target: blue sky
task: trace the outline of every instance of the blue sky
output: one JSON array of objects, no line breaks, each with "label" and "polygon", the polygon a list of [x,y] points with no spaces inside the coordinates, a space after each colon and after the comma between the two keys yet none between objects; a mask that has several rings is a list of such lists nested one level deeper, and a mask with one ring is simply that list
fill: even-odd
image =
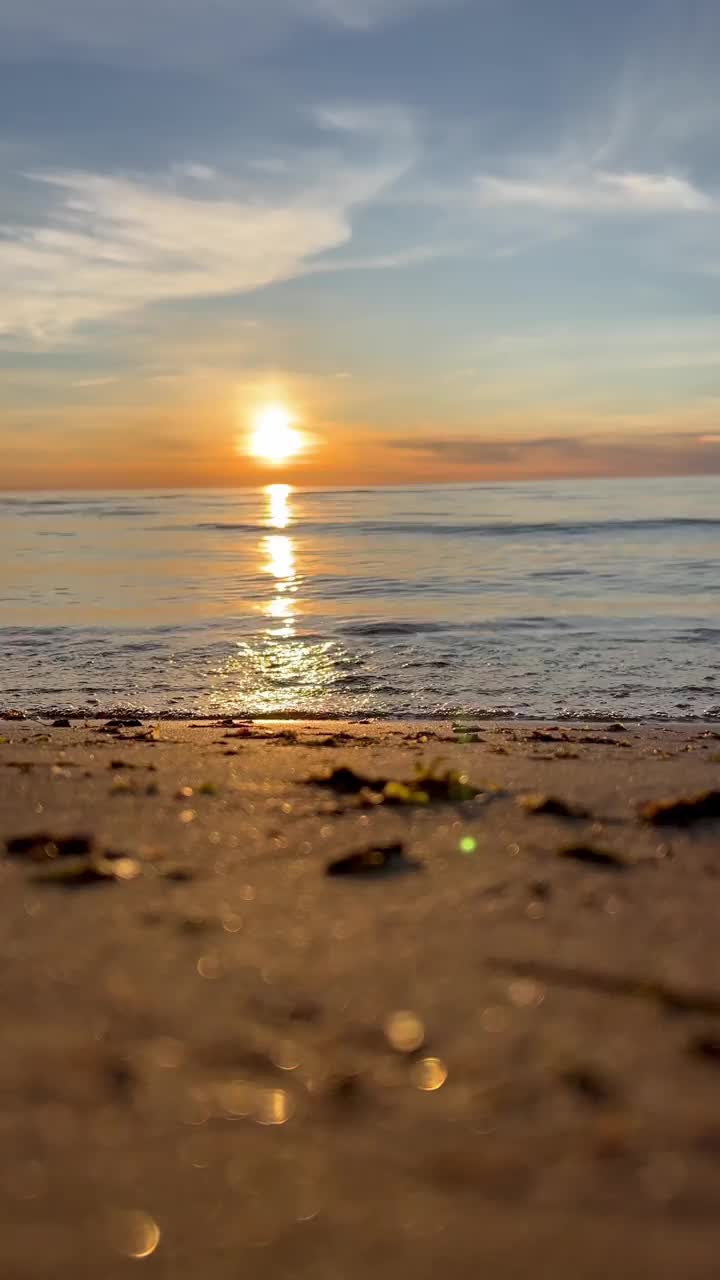
[{"label": "blue sky", "polygon": [[3,0],[0,26],[0,485],[248,481],[257,477],[237,444],[256,405],[280,399],[298,415],[312,441],[296,478],[332,482],[367,473],[388,480],[537,474],[720,471],[719,270],[720,154],[717,147],[720,8],[712,2],[515,0]]}]

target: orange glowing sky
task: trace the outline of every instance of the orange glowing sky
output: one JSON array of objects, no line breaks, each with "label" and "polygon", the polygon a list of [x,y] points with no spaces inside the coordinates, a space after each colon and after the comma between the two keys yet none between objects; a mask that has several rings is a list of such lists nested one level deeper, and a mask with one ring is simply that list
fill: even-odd
[{"label": "orange glowing sky", "polygon": [[[99,6],[91,0],[4,0],[0,19],[0,488],[254,485],[276,479],[302,485],[387,484],[558,476],[720,473],[720,162],[717,149],[720,10],[714,0],[696,0],[692,18],[665,0],[606,0],[591,13],[575,0],[515,0],[512,5],[473,0],[247,0],[235,4],[174,0],[171,25],[162,0]],[[273,412],[302,437],[300,449],[256,448],[257,416]]]},{"label": "orange glowing sky", "polygon": [[490,412],[477,422],[467,405],[449,402],[447,409],[422,412],[417,393],[407,395],[407,408],[392,402],[371,412],[368,388],[354,390],[344,378],[321,387],[306,379],[277,378],[260,388],[250,384],[245,395],[237,383],[194,390],[185,397],[175,385],[153,393],[153,404],[134,401],[113,382],[69,391],[67,402],[4,411],[0,416],[3,459],[1,489],[208,487],[282,482],[297,485],[360,485],[449,482],[578,476],[699,474],[720,470],[720,438],[711,409],[684,413],[680,430],[674,411],[607,413],[563,405]]}]

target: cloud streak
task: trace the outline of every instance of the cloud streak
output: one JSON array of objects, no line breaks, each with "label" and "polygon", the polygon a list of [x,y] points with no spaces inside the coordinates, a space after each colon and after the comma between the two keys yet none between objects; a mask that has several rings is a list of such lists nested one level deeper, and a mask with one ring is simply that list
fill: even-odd
[{"label": "cloud streak", "polygon": [[[26,336],[36,341],[52,341],[87,323],[101,321],[155,303],[246,293],[311,272],[343,269],[342,259],[322,257],[352,241],[352,211],[380,196],[415,160],[413,125],[403,114],[377,108],[371,114],[335,111],[321,119],[324,128],[370,144],[371,157],[347,161],[334,151],[306,166],[300,156],[280,192],[218,176],[204,165],[175,165],[167,178],[132,178],[72,171],[30,175],[34,184],[46,194],[47,204],[39,223],[0,227],[0,276],[4,284],[0,307],[0,337]],[[424,251],[409,248],[403,256],[367,259],[368,267],[402,265]],[[352,259],[346,265],[357,270],[364,260]]]},{"label": "cloud streak", "polygon": [[38,180],[61,193],[60,204],[50,211],[44,226],[25,228],[7,227],[0,242],[0,272],[5,286],[0,307],[0,334],[25,334],[39,340],[56,338],[81,324],[102,319],[152,303],[194,297],[247,292],[299,274],[309,259],[350,240],[349,209],[302,198],[293,203],[259,205],[231,198],[201,199],[177,193],[158,184],[83,173],[61,173],[40,176]]},{"label": "cloud streak", "polygon": [[426,436],[417,438],[401,437],[389,440],[388,447],[421,461],[431,462],[443,471],[455,467],[469,475],[474,471],[494,477],[561,476],[720,474],[720,436],[712,434],[668,432],[649,438],[636,434],[617,436],[550,436],[495,438]]},{"label": "cloud streak", "polygon": [[556,179],[540,180],[483,176],[477,179],[475,189],[477,204],[482,208],[497,208],[508,207],[604,215],[618,214],[637,215],[683,213],[707,213],[719,210],[717,199],[704,193],[685,178],[666,173],[621,173],[589,171]]}]

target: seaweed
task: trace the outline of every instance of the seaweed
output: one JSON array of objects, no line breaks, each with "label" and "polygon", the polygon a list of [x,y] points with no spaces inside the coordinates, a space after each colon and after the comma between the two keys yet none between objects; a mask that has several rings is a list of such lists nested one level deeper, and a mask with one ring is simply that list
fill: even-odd
[{"label": "seaweed", "polygon": [[655,825],[666,825],[687,826],[695,822],[716,818],[720,818],[720,790],[706,790],[690,796],[649,802],[640,807],[639,814],[643,820]]},{"label": "seaweed", "polygon": [[470,724],[454,723],[452,726],[453,732],[456,736],[455,739],[442,739],[446,741],[456,741],[460,744],[465,744],[480,743],[485,741],[482,725],[468,723]]},{"label": "seaweed", "polygon": [[329,775],[322,777],[313,776],[308,780],[309,784],[327,787],[341,794],[357,794],[366,789],[371,790],[383,790],[384,781],[360,774],[348,766],[340,766],[333,769]]},{"label": "seaweed", "polygon": [[92,852],[94,843],[92,835],[76,834],[61,836],[43,832],[27,835],[12,837],[6,841],[6,853],[12,857],[24,857],[36,861],[50,861],[60,858],[89,856]]},{"label": "seaweed", "polygon": [[133,859],[121,857],[117,858],[90,853],[84,856],[75,857],[50,865],[32,877],[38,883],[43,883],[63,888],[73,888],[85,886],[123,882],[134,879],[141,873],[140,864]]},{"label": "seaweed", "polygon": [[107,849],[103,851],[97,850],[92,835],[78,834],[60,835],[44,832],[37,832],[33,834],[13,837],[6,841],[6,850],[9,857],[26,859],[42,865],[41,869],[29,877],[36,882],[56,884],[67,887],[90,884],[127,881],[137,878],[142,872],[141,863],[123,853]]},{"label": "seaweed", "polygon": [[133,717],[122,718],[108,720],[105,725],[101,727],[99,731],[105,733],[116,733],[127,728],[142,727],[142,720]]},{"label": "seaweed", "polygon": [[627,742],[617,740],[617,739],[599,735],[585,735],[574,740],[584,744],[607,745],[613,746],[617,748],[631,749],[631,744]]},{"label": "seaweed", "polygon": [[321,777],[314,776],[307,780],[309,784],[327,787],[339,794],[357,796],[374,805],[381,804],[415,805],[424,806],[434,803],[462,803],[497,791],[492,787],[480,787],[472,784],[464,773],[451,769],[438,772],[435,764],[417,768],[414,778],[407,780],[371,777],[357,772],[348,766],[338,766],[329,775]]},{"label": "seaweed", "polygon": [[110,771],[133,770],[144,770],[150,772],[157,772],[157,766],[151,763],[138,763],[116,758],[109,761],[108,768]]},{"label": "seaweed", "polygon": [[586,819],[591,817],[589,811],[582,806],[574,805],[559,798],[542,793],[529,793],[518,797],[517,804],[529,814],[534,815],[548,815],[576,819]]},{"label": "seaweed", "polygon": [[328,736],[309,739],[302,744],[309,747],[335,747],[347,744],[366,744],[372,741],[372,739],[362,737],[342,731]]},{"label": "seaweed", "polygon": [[563,847],[558,850],[558,856],[562,858],[577,861],[596,869],[614,872],[628,871],[632,865],[612,851],[600,849],[591,845],[581,844],[574,844]]},{"label": "seaweed", "polygon": [[345,855],[330,862],[325,869],[325,874],[331,876],[360,876],[379,877],[419,870],[422,864],[406,856],[403,843],[397,842],[390,844],[372,847]]}]

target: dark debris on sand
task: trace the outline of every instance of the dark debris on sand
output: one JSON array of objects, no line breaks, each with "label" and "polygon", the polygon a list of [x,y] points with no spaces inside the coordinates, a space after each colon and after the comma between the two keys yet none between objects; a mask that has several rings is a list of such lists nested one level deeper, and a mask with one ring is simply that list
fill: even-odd
[{"label": "dark debris on sand", "polygon": [[699,821],[720,818],[720,790],[706,790],[691,796],[650,802],[640,807],[640,816],[643,820],[655,825],[664,825],[687,826]]},{"label": "dark debris on sand", "polygon": [[136,859],[109,849],[101,850],[97,848],[93,836],[84,834],[59,835],[46,832],[37,832],[32,834],[10,837],[6,842],[7,857],[25,859],[42,865],[30,878],[33,882],[71,888],[94,884],[122,883],[133,880],[142,874],[142,866]]},{"label": "dark debris on sand", "polygon": [[354,852],[332,861],[326,866],[326,875],[331,876],[345,876],[378,877],[405,873],[418,870],[422,867],[418,861],[408,857],[401,841]]},{"label": "dark debris on sand", "polygon": [[338,766],[325,776],[314,776],[308,779],[308,784],[329,788],[339,794],[364,798],[372,805],[387,804],[427,806],[432,803],[461,803],[483,797],[499,794],[495,788],[478,786],[472,783],[464,773],[450,769],[438,773],[433,767],[419,768],[413,778],[405,780],[364,775],[347,766]]},{"label": "dark debris on sand", "polygon": [[575,819],[587,819],[592,816],[588,810],[582,806],[573,804],[558,797],[541,793],[527,793],[518,797],[517,804],[527,813],[533,815],[547,815]]},{"label": "dark debris on sand", "polygon": [[47,832],[38,832],[27,835],[12,837],[6,841],[6,853],[12,857],[24,857],[36,861],[50,861],[58,858],[88,856],[92,851],[94,843],[93,838],[84,834],[54,835]]},{"label": "dark debris on sand", "polygon": [[658,1004],[668,1012],[688,1014],[700,1014],[713,1017],[720,1015],[720,993],[712,991],[685,989],[659,979],[649,979],[605,972],[581,966],[562,965],[551,961],[506,959],[490,957],[485,962],[496,971],[528,977],[569,989],[590,991],[598,994],[639,999]]},{"label": "dark debris on sand", "polygon": [[596,1106],[609,1104],[616,1100],[617,1092],[616,1088],[606,1075],[602,1074],[597,1068],[579,1064],[566,1069],[562,1074],[562,1079],[567,1086],[586,1102]]},{"label": "dark debris on sand", "polygon": [[599,870],[614,872],[622,872],[630,869],[631,864],[612,851],[598,848],[592,845],[584,844],[572,844],[558,849],[558,856],[563,859],[575,861]]}]

